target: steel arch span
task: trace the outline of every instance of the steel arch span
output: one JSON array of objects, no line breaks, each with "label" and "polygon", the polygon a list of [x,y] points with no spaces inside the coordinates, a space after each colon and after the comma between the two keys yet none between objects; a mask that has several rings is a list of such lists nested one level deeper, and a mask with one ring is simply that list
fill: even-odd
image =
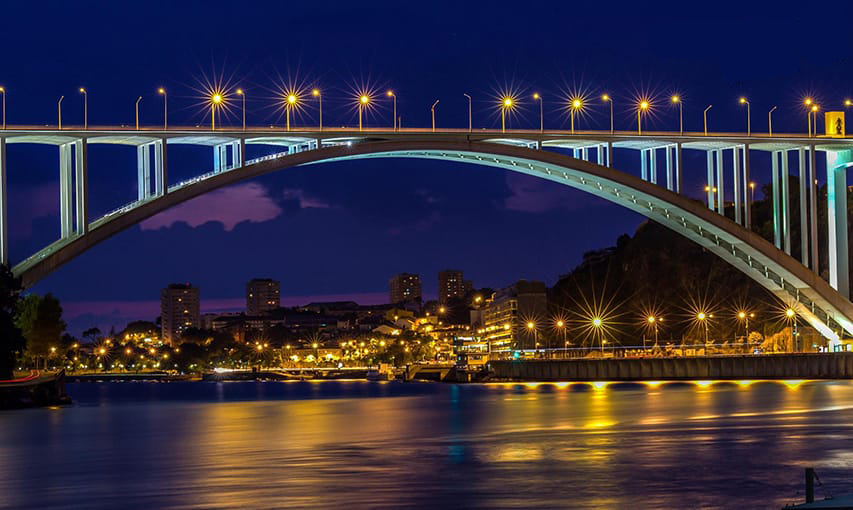
[{"label": "steel arch span", "polygon": [[203,177],[93,222],[85,233],[56,243],[14,267],[13,271],[28,286],[101,241],[162,211],[188,200],[224,186],[286,168],[317,163],[369,158],[417,158],[470,163],[519,172],[556,182],[587,192],[639,213],[669,228],[708,249],[775,294],[830,340],[838,340],[840,329],[853,335],[853,304],[808,268],[758,235],[699,203],[630,174],[554,152],[497,143],[413,138],[399,141],[371,141],[327,147],[269,158],[228,171]]}]

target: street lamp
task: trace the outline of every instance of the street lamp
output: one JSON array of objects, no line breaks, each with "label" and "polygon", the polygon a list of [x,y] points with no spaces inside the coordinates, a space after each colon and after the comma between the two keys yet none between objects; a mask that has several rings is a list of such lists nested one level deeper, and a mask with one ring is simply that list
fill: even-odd
[{"label": "street lamp", "polygon": [[472,99],[470,95],[466,93],[462,94],[467,98],[468,104],[468,108],[469,132],[472,132]]},{"label": "street lamp", "polygon": [[[655,338],[655,345],[658,346],[658,323],[661,319],[653,315],[647,316],[647,321],[654,330]],[[646,348],[645,341],[645,335],[644,338],[644,352]]]},{"label": "street lamp", "polygon": [[286,130],[290,132],[290,118],[292,109],[297,105],[298,101],[298,96],[294,93],[289,93],[285,98],[286,122]]},{"label": "street lamp", "polygon": [[679,129],[680,135],[683,135],[683,104],[680,97],[677,95],[673,95],[671,99],[672,103],[678,105],[679,111]]},{"label": "street lamp", "polygon": [[157,92],[164,97],[164,131],[168,129],[168,104],[167,93],[164,87],[160,87]]},{"label": "street lamp", "polygon": [[703,113],[704,125],[704,135],[707,136],[708,134],[708,125],[707,112],[711,109],[713,105],[709,105],[704,111]]},{"label": "street lamp", "polygon": [[83,94],[84,100],[84,130],[88,130],[88,98],[87,91],[82,86],[78,91]]},{"label": "street lamp", "polygon": [[749,186],[751,193],[751,203],[754,203],[754,194],[756,183],[754,182],[749,182]]},{"label": "street lamp", "polygon": [[2,94],[2,127],[5,131],[6,127],[6,91],[4,87],[0,86],[0,94]]},{"label": "street lamp", "polygon": [[808,133],[808,137],[810,138],[812,137],[811,120],[811,107],[813,104],[813,100],[808,97],[804,99],[804,105],[806,106],[807,110]]},{"label": "street lamp", "polygon": [[798,334],[797,329],[797,325],[796,312],[791,308],[787,308],[785,311],[785,315],[788,322],[792,323],[792,341],[795,345],[793,346],[795,351],[799,349],[799,342],[797,338]]},{"label": "street lamp", "polygon": [[709,316],[704,312],[699,312],[696,317],[701,324],[703,324],[705,335],[705,345],[707,345],[709,341],[709,331],[708,320]]},{"label": "street lamp", "polygon": [[769,137],[772,137],[772,114],[777,108],[777,106],[774,106],[768,113],[768,123]]},{"label": "street lamp", "polygon": [[574,126],[574,120],[576,112],[577,112],[583,108],[583,100],[579,98],[575,98],[571,100],[570,108],[571,128],[571,134],[574,134],[575,131]]},{"label": "street lamp", "polygon": [[529,331],[532,331],[534,335],[534,346],[537,352],[538,350],[538,331],[534,322],[532,321],[528,321],[526,325]]},{"label": "street lamp", "polygon": [[434,103],[432,104],[431,109],[432,127],[432,131],[435,132],[435,108],[439,102],[441,100],[437,99],[436,99]]},{"label": "street lamp", "polygon": [[568,345],[566,328],[564,320],[557,320],[555,324],[558,329],[561,330],[563,338],[564,344],[563,357],[565,358],[567,354]]},{"label": "street lamp", "polygon": [[58,129],[62,131],[62,102],[64,98],[64,95],[59,98],[58,103]]},{"label": "street lamp", "polygon": [[362,131],[362,122],[363,112],[364,108],[366,108],[370,101],[370,97],[366,94],[362,94],[359,98],[358,107],[359,127],[359,131]]},{"label": "street lamp", "polygon": [[505,122],[506,110],[513,108],[513,99],[510,97],[506,97],[502,99],[501,108],[502,133],[506,132],[505,131]]},{"label": "street lamp", "polygon": [[142,96],[139,96],[135,104],[135,123],[136,129],[138,132],[139,128],[139,104],[142,99]]},{"label": "street lamp", "polygon": [[613,134],[614,132],[614,121],[613,104],[612,99],[607,93],[601,96],[603,102],[608,102],[610,106],[610,133]]},{"label": "street lamp", "polygon": [[387,90],[387,96],[393,98],[393,117],[392,128],[395,132],[398,130],[397,119],[397,97],[392,90]]},{"label": "street lamp", "polygon": [[[853,100],[849,99],[845,99],[844,102],[845,109],[846,108],[852,106],[853,106]],[[0,92],[2,92],[2,87],[0,87]]]},{"label": "street lamp", "polygon": [[596,334],[600,337],[600,349],[603,356],[604,351],[603,348],[604,340],[601,336],[600,330],[603,324],[602,318],[598,317],[594,317],[592,321],[592,325],[595,329]]},{"label": "street lamp", "polygon": [[739,100],[740,104],[745,104],[747,107],[747,136],[751,136],[751,120],[750,103],[745,97],[741,97]]},{"label": "street lamp", "polygon": [[243,89],[239,88],[235,91],[237,95],[241,96],[242,102],[242,130],[245,131],[246,129],[246,95]]},{"label": "street lamp", "polygon": [[223,103],[224,99],[221,93],[215,93],[210,97],[211,109],[212,131],[215,131],[215,116],[216,108]]},{"label": "street lamp", "polygon": [[641,119],[643,114],[649,110],[650,104],[648,100],[643,99],[639,102],[637,107],[638,123],[638,136],[642,136],[642,128]]},{"label": "street lamp", "polygon": [[533,95],[533,99],[539,101],[540,107],[540,133],[544,133],[544,116],[543,103],[542,96],[538,93],[534,93]]},{"label": "street lamp", "polygon": [[814,117],[813,122],[813,132],[814,136],[817,136],[818,129],[817,120],[817,113],[819,109],[819,107],[816,103],[811,106],[811,113]]},{"label": "street lamp", "polygon": [[312,90],[312,96],[317,98],[319,102],[319,131],[322,131],[323,126],[322,119],[322,97],[321,93],[319,89],[316,88]]}]

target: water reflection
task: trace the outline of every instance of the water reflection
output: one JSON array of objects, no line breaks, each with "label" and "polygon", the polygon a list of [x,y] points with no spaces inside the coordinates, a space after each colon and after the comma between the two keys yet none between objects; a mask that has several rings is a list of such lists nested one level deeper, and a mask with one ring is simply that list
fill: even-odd
[{"label": "water reflection", "polygon": [[355,508],[678,508],[781,507],[800,489],[800,466],[819,465],[822,481],[838,494],[846,489],[830,486],[849,472],[853,385],[837,382],[708,381],[700,383],[503,383],[483,385],[383,384],[361,382],[295,383],[164,384],[136,383],[71,385],[75,407],[0,413],[0,508],[325,508],[344,506]]}]

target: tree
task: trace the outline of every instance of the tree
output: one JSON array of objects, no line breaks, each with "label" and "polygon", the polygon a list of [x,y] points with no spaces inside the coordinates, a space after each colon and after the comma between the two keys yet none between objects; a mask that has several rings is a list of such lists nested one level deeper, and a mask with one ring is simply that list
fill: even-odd
[{"label": "tree", "polygon": [[57,298],[49,293],[44,296],[32,295],[26,296],[21,302],[17,319],[17,324],[23,333],[27,343],[27,349],[31,356],[37,359],[41,357],[46,358],[50,351],[50,347],[58,347],[66,325],[62,318],[62,309]]},{"label": "tree", "polygon": [[21,330],[17,325],[15,321],[20,301],[19,296],[22,289],[20,278],[14,277],[8,265],[2,264],[0,268],[0,379],[8,379],[12,378],[16,357],[23,352],[26,346],[26,342]]}]

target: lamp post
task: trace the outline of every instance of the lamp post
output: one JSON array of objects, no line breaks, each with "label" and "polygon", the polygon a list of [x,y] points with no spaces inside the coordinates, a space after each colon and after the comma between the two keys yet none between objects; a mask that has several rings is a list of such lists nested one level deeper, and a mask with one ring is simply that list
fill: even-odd
[{"label": "lamp post", "polygon": [[398,131],[397,122],[397,97],[392,90],[387,90],[387,96],[393,98],[393,118],[392,127],[393,131]]},{"label": "lamp post", "polygon": [[777,109],[776,105],[769,110],[768,115],[768,131],[769,137],[772,137],[772,132],[773,134],[772,127],[772,113]]},{"label": "lamp post", "polygon": [[437,104],[438,104],[440,100],[436,99],[434,103],[432,104],[431,109],[432,127],[432,131],[435,132],[435,108]]},{"label": "lamp post", "polygon": [[613,105],[612,98],[607,94],[602,95],[602,100],[609,103],[610,107],[610,133],[613,134],[614,132],[614,118]]},{"label": "lamp post", "polygon": [[139,96],[135,104],[135,125],[137,132],[139,129],[139,104],[142,99],[142,96]]},{"label": "lamp post", "polygon": [[708,137],[708,125],[707,112],[711,109],[713,105],[708,105],[708,107],[704,110],[703,114],[704,122],[704,135]]},{"label": "lamp post", "polygon": [[[845,109],[846,108],[850,108],[848,107],[853,106],[853,100],[849,99],[845,99],[844,102]],[[2,92],[2,87],[0,87],[0,92]]]},{"label": "lamp post", "polygon": [[638,136],[642,136],[642,126],[641,121],[643,113],[649,110],[650,104],[648,100],[641,100],[638,105],[637,111],[638,119]]},{"label": "lamp post", "polygon": [[544,133],[544,116],[543,103],[542,96],[538,93],[534,93],[533,95],[533,99],[539,101],[540,107],[540,133]]},{"label": "lamp post", "polygon": [[223,101],[223,96],[219,93],[215,93],[210,97],[211,107],[212,131],[215,131],[215,115],[216,109]]},{"label": "lamp post", "polygon": [[817,119],[817,113],[819,109],[819,107],[816,103],[811,106],[811,115],[813,115],[813,134],[816,138],[818,130]]},{"label": "lamp post", "polygon": [[750,103],[745,97],[741,97],[739,100],[740,104],[745,104],[747,107],[747,137],[751,136],[751,118]]},{"label": "lamp post", "polygon": [[697,314],[697,318],[703,326],[705,335],[705,345],[707,346],[709,340],[709,336],[708,317],[705,312],[700,312]]},{"label": "lamp post", "polygon": [[88,130],[88,98],[87,91],[82,86],[78,91],[83,94],[84,102],[84,130]]},{"label": "lamp post", "polygon": [[557,320],[555,324],[558,329],[562,332],[564,348],[563,352],[563,356],[564,360],[567,356],[568,345],[566,333],[565,322],[562,320]]},{"label": "lamp post", "polygon": [[812,137],[811,118],[811,108],[813,104],[813,100],[808,97],[804,99],[804,105],[806,106],[807,110],[808,133],[808,137],[810,138]]},{"label": "lamp post", "polygon": [[533,332],[534,336],[534,347],[538,354],[538,331],[536,327],[536,325],[533,321],[529,321],[528,323],[527,321],[527,326],[528,330]]},{"label": "lamp post", "polygon": [[62,102],[64,98],[64,95],[59,98],[58,103],[58,129],[62,131]]},{"label": "lamp post", "polygon": [[312,96],[317,98],[319,102],[319,131],[322,131],[323,127],[322,116],[322,97],[321,93],[319,89],[316,88],[312,90]]},{"label": "lamp post", "polygon": [[239,88],[235,91],[237,95],[241,96],[242,102],[242,130],[245,131],[246,129],[246,95],[243,89]]},{"label": "lamp post", "polygon": [[571,130],[571,134],[574,134],[575,131],[574,126],[574,121],[576,112],[583,108],[583,101],[579,98],[574,98],[571,102],[570,108]]},{"label": "lamp post", "polygon": [[601,329],[603,322],[600,317],[594,317],[592,321],[592,326],[593,326],[597,336],[599,336],[600,350],[603,357],[604,351],[604,340],[601,334]]},{"label": "lamp post", "polygon": [[684,132],[683,129],[683,104],[679,95],[673,95],[671,99],[672,103],[678,105],[679,111],[679,132],[682,136]]},{"label": "lamp post", "polygon": [[369,103],[370,99],[368,95],[362,94],[359,98],[358,108],[359,126],[359,131],[362,131],[362,124],[363,110]]},{"label": "lamp post", "polygon": [[[647,317],[647,321],[652,327],[654,331],[655,341],[655,346],[659,345],[658,344],[658,323],[660,320],[659,318],[652,315]],[[645,339],[645,335],[644,338],[644,345],[643,343],[644,351],[644,355],[645,353],[646,346]]]},{"label": "lamp post", "polygon": [[468,104],[468,113],[469,127],[468,131],[472,133],[472,99],[470,95],[466,93],[462,94],[467,98]]},{"label": "lamp post", "polygon": [[286,96],[285,100],[286,118],[286,131],[290,131],[290,120],[291,112],[297,103],[298,99],[295,93],[291,93]]},{"label": "lamp post", "polygon": [[161,87],[158,90],[158,94],[163,95],[164,101],[164,131],[168,129],[168,97],[165,88]]},{"label": "lamp post", "polygon": [[795,351],[799,350],[799,342],[797,338],[798,334],[797,329],[797,325],[796,312],[791,308],[786,308],[785,313],[786,318],[792,325],[792,339],[793,347]]},{"label": "lamp post", "polygon": [[4,87],[0,86],[0,95],[2,95],[2,127],[5,131],[6,127],[6,91]]},{"label": "lamp post", "polygon": [[513,107],[513,101],[511,97],[505,97],[502,102],[501,107],[501,115],[502,127],[501,132],[505,134],[505,121],[506,111]]}]

